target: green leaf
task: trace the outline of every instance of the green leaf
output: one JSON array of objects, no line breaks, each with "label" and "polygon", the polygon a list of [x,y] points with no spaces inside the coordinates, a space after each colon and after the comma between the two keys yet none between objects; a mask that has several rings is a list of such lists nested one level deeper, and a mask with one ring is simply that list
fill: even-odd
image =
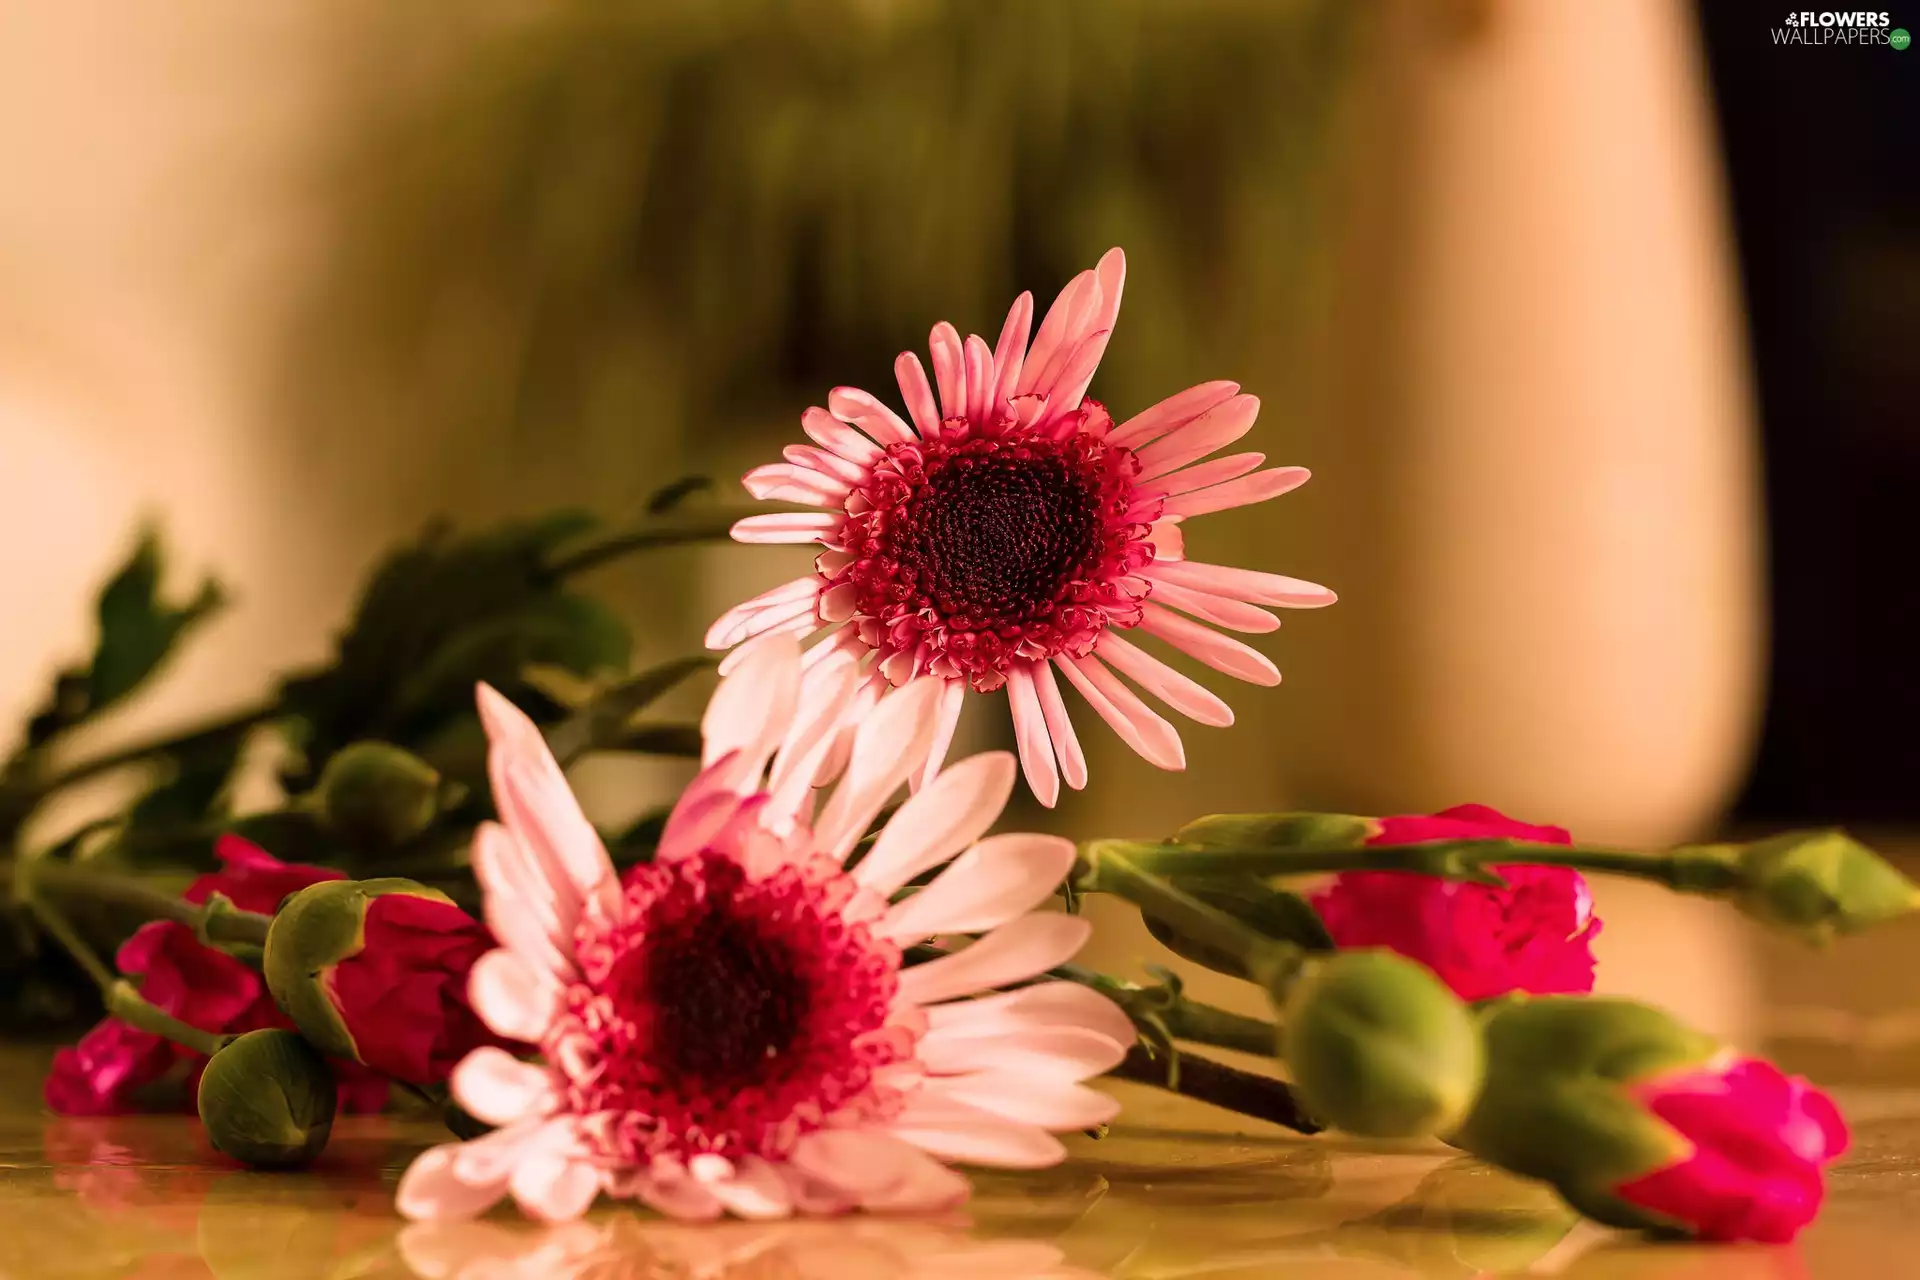
[{"label": "green leaf", "polygon": [[205,619],[227,602],[224,593],[214,579],[204,579],[197,594],[184,605],[172,606],[160,600],[161,554],[157,533],[145,531],[132,557],[103,590],[98,601],[99,639],[87,676],[88,713],[95,714],[136,689],[160,666],[187,628]]},{"label": "green leaf", "polygon": [[160,774],[154,784],[133,804],[127,815],[127,827],[137,832],[166,831],[203,825],[209,820],[225,818],[225,792],[250,730],[244,728],[198,742],[160,761]]},{"label": "green leaf", "polygon": [[665,514],[675,509],[691,496],[714,489],[714,482],[709,476],[691,475],[676,480],[658,490],[649,498],[646,508],[648,514],[653,515]]},{"label": "green leaf", "polygon": [[661,663],[601,692],[546,735],[555,756],[564,765],[593,750],[616,745],[632,719],[685,679],[714,665],[715,659],[702,655]]}]

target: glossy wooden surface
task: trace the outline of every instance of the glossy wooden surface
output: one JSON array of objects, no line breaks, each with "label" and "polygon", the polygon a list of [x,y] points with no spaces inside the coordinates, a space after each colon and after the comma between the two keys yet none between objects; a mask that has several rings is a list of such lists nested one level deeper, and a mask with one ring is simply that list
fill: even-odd
[{"label": "glossy wooden surface", "polygon": [[973,1205],[951,1218],[680,1226],[616,1206],[568,1229],[537,1229],[507,1211],[479,1224],[409,1228],[391,1212],[392,1185],[411,1155],[444,1135],[429,1124],[390,1119],[344,1120],[322,1165],[300,1175],[240,1171],[206,1149],[190,1118],[50,1119],[32,1103],[23,1063],[12,1069],[0,1124],[0,1276],[7,1280],[103,1276],[243,1280],[361,1280],[415,1276],[464,1280],[883,1280],[1108,1276],[1218,1280],[1552,1275],[1578,1280],[1824,1280],[1909,1275],[1920,1250],[1920,1092],[1866,1091],[1842,1095],[1856,1125],[1856,1148],[1832,1174],[1829,1210],[1796,1246],[1781,1249],[1654,1244],[1581,1225],[1544,1190],[1434,1148],[1399,1148],[1258,1132],[1224,1115],[1125,1085],[1129,1119],[1104,1141],[1075,1140],[1072,1161],[1051,1171],[981,1176]]}]

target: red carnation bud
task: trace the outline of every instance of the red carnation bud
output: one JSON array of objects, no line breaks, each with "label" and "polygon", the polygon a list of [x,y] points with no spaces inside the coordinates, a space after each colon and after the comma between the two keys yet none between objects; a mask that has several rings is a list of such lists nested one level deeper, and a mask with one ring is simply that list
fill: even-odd
[{"label": "red carnation bud", "polygon": [[289,898],[276,918],[265,948],[264,972],[275,999],[306,1036],[331,1054],[363,1063],[391,1077],[419,1085],[441,1084],[464,1055],[479,1045],[503,1043],[486,1029],[469,1006],[466,985],[474,962],[496,945],[486,928],[437,891],[408,880],[382,879],[320,883]]}]

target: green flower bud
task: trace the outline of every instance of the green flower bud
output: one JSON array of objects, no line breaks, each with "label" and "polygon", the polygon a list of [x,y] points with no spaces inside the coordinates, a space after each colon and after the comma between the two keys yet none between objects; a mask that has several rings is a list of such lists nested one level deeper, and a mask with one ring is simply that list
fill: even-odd
[{"label": "green flower bud", "polygon": [[1261,849],[1306,847],[1319,848],[1358,848],[1379,831],[1378,821],[1353,815],[1295,812],[1289,813],[1209,815],[1198,819],[1181,828],[1173,837],[1173,843],[1219,848]]},{"label": "green flower bud", "polygon": [[1507,1169],[1552,1183],[1577,1209],[1601,1221],[1620,1226],[1647,1226],[1647,1216],[1613,1197],[1608,1188],[1675,1160],[1688,1143],[1621,1086],[1707,1061],[1717,1050],[1717,1043],[1656,1008],[1629,1000],[1582,995],[1505,999],[1485,1010],[1486,1082],[1476,1106],[1450,1141],[1464,1150]]},{"label": "green flower bud", "polygon": [[1737,847],[1741,885],[1734,899],[1743,911],[1759,920],[1793,930],[1814,941],[1825,941],[1837,934],[1848,934],[1913,911],[1920,903],[1920,888],[1869,848],[1840,831],[1788,833]]},{"label": "green flower bud", "polygon": [[1310,1113],[1335,1127],[1361,1136],[1412,1137],[1444,1132],[1458,1124],[1472,1106],[1480,1088],[1483,1064],[1481,1037],[1469,1009],[1428,968],[1384,950],[1345,950],[1311,962],[1283,1002],[1284,1054],[1294,1086]]},{"label": "green flower bud", "polygon": [[198,1089],[198,1111],[213,1146],[222,1152],[255,1168],[287,1169],[306,1166],[322,1152],[329,1138],[337,1103],[337,1088],[333,1073],[320,1053],[294,1032],[276,1029],[248,1031],[221,1048],[207,1063]]},{"label": "green flower bud", "polygon": [[367,909],[375,899],[388,894],[401,894],[451,905],[447,895],[402,877],[364,880],[332,880],[315,883],[290,896],[280,907],[268,932],[262,964],[263,975],[276,1002],[306,1038],[332,1058],[358,1062],[364,1059],[327,982],[329,969],[364,950]]},{"label": "green flower bud", "polygon": [[431,766],[405,750],[382,742],[364,741],[345,746],[327,762],[317,788],[318,811],[324,824],[335,834],[356,845],[369,848],[387,848],[406,842],[428,828],[440,810],[442,778]]}]

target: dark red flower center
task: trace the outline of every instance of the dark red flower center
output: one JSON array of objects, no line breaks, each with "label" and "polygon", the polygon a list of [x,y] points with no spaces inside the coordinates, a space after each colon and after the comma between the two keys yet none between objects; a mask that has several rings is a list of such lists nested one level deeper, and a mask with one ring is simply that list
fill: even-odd
[{"label": "dark red flower center", "polygon": [[849,1108],[883,1109],[888,1097],[875,1085],[874,1071],[911,1053],[913,1036],[884,1027],[897,982],[900,952],[840,915],[854,888],[835,863],[788,866],[756,881],[729,854],[710,852],[628,872],[620,921],[583,923],[577,943],[582,977],[567,991],[567,1015],[542,1047],[570,1081],[569,1109],[589,1118],[589,1129],[615,1158],[635,1162],[653,1154],[779,1154],[799,1136]]},{"label": "dark red flower center", "polygon": [[[1011,663],[1044,660],[1060,653],[1085,654],[1107,625],[1136,626],[1148,584],[1135,576],[1154,554],[1146,538],[1153,513],[1136,510],[1135,481],[1140,465],[1131,452],[1080,429],[1060,440],[1005,421],[991,432],[954,422],[939,439],[891,445],[869,480],[851,493],[839,547],[854,558],[832,576],[833,585],[850,584],[863,638],[886,658],[899,654],[943,677],[963,677],[980,690],[997,689]],[[1105,413],[1090,402],[1089,415]]]}]

